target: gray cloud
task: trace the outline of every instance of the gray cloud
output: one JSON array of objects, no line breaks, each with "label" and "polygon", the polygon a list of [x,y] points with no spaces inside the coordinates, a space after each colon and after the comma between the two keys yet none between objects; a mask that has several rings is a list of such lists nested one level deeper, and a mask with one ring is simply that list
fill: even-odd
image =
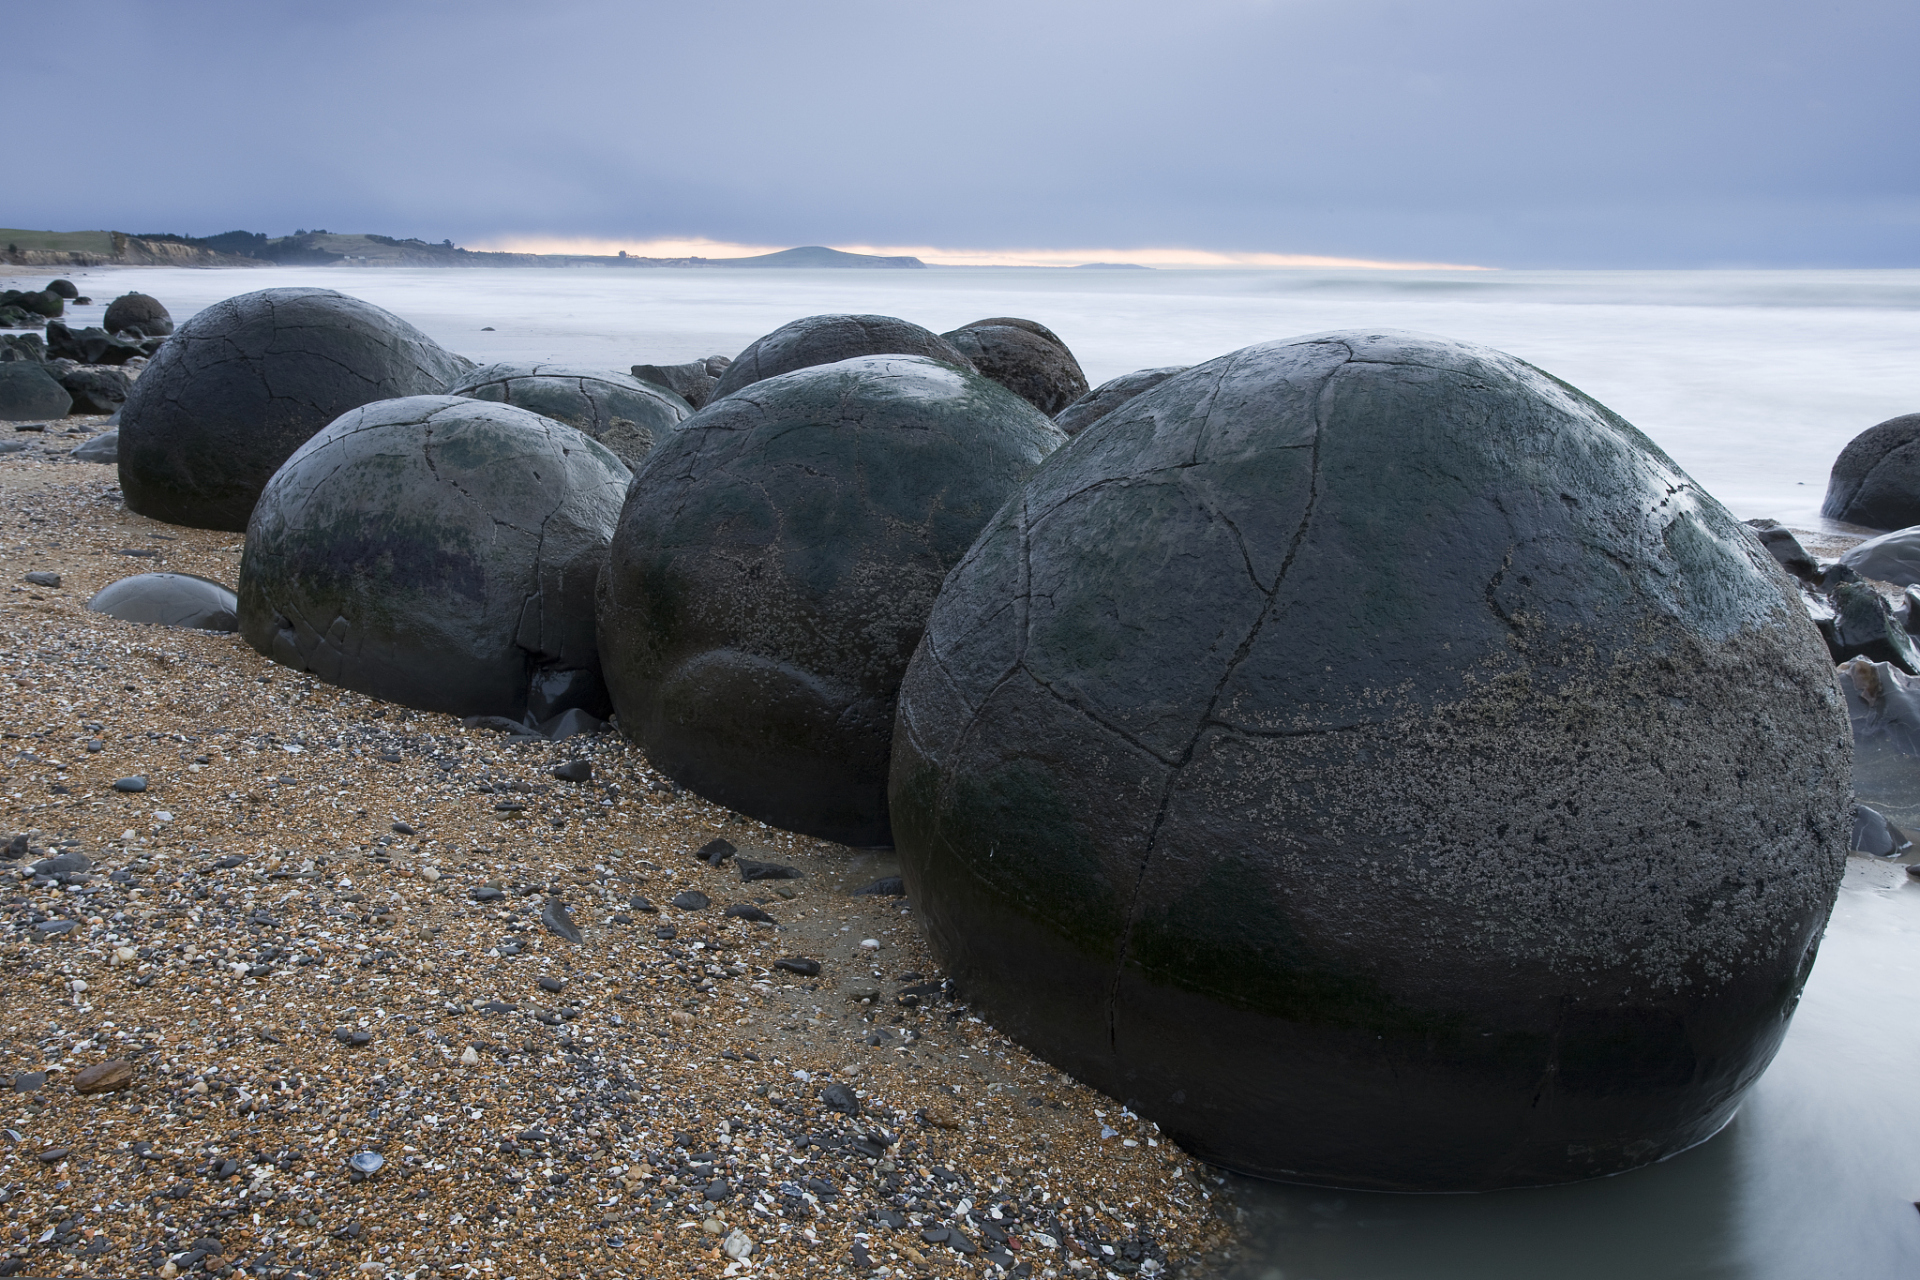
[{"label": "gray cloud", "polygon": [[930,243],[972,246],[1141,245],[1563,266],[1920,265],[1919,83],[1906,64],[1920,41],[1920,6],[1893,0],[1827,3],[1490,0],[1079,2],[984,0],[968,5],[728,0],[705,4],[177,3],[89,0],[85,25],[54,5],[8,6],[9,94],[50,139],[43,154],[13,146],[3,220],[14,225],[210,232],[324,227],[460,240],[514,233],[641,237],[691,235],[764,243]]}]

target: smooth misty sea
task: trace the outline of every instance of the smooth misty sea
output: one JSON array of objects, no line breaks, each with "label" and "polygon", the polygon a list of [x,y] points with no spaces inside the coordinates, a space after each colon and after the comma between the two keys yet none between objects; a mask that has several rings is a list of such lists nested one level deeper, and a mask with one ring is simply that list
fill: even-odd
[{"label": "smooth misty sea", "polygon": [[[473,360],[547,360],[617,369],[737,352],[753,338],[797,316],[823,312],[880,312],[942,330],[991,315],[1027,316],[1051,327],[1074,349],[1093,384],[1139,367],[1197,363],[1253,342],[1354,326],[1421,330],[1502,348],[1581,388],[1635,423],[1739,517],[1769,516],[1814,529],[1832,458],[1853,435],[1886,418],[1920,410],[1920,271],[1507,272],[958,270],[820,271],[591,269],[273,270],[92,269],[69,276],[101,305],[130,288],[159,296],[178,321],[231,294],[282,285],[326,286],[376,302]],[[1650,1169],[1562,1188],[1461,1196],[1395,1196],[1240,1182],[1252,1252],[1238,1272],[1249,1280],[1794,1280],[1920,1276],[1920,885],[1898,865],[1853,859],[1816,966],[1783,1049],[1731,1125],[1712,1141]],[[1893,805],[1920,813],[1920,761]],[[0,287],[43,283],[53,272],[10,270]]]}]

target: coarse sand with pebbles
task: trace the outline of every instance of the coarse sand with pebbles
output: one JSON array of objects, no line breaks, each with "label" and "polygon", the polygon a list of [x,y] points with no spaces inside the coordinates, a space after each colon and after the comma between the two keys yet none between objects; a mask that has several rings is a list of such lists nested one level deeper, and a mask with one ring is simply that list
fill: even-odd
[{"label": "coarse sand with pebbles", "polygon": [[[851,891],[896,873],[891,856],[790,836],[675,790],[617,735],[525,742],[335,689],[266,662],[234,636],[129,624],[85,611],[91,594],[131,572],[186,571],[233,584],[241,547],[237,535],[166,526],[126,511],[110,467],[69,461],[71,419],[0,458],[0,780],[11,843],[0,866],[0,1274],[434,1277],[812,1275],[1146,1276],[1217,1271],[1230,1253],[1223,1185],[1145,1122],[1024,1053],[947,993],[905,898]],[[745,880],[742,861],[794,867],[798,878]],[[719,839],[738,849],[715,866],[694,855]]]}]

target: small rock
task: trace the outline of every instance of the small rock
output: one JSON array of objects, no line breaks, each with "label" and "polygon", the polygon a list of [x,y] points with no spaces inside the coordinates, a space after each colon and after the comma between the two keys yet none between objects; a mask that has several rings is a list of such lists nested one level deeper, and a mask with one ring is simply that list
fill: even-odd
[{"label": "small rock", "polygon": [[629,905],[634,910],[644,913],[657,913],[658,908],[645,898],[637,895],[631,897]]},{"label": "small rock", "polygon": [[372,1037],[370,1031],[346,1027],[336,1028],[333,1034],[333,1038],[340,1043],[353,1046],[362,1046],[370,1043]]},{"label": "small rock", "polygon": [[671,941],[677,937],[677,930],[675,926],[668,924],[663,924],[655,928],[655,935],[657,939],[664,941]]},{"label": "small rock", "polygon": [[934,1127],[944,1129],[957,1129],[960,1123],[959,1117],[951,1105],[945,1102],[935,1101],[926,1107],[923,1114],[927,1123]]},{"label": "small rock", "polygon": [[90,463],[116,464],[118,460],[119,434],[117,427],[91,439],[74,449],[67,455],[71,460]]},{"label": "small rock", "polygon": [[731,1198],[734,1191],[724,1178],[715,1178],[706,1187],[703,1194],[705,1199],[714,1203],[722,1203]]},{"label": "small rock", "polygon": [[[88,610],[136,623],[226,632],[237,631],[237,596],[222,584],[194,574],[157,572],[134,575],[109,584],[88,601]],[[152,556],[152,551],[128,549],[121,554]]]},{"label": "small rock", "polygon": [[760,862],[740,857],[737,862],[743,882],[770,880],[784,880],[801,878],[802,873],[795,868],[781,864]]},{"label": "small rock", "polygon": [[862,949],[873,950],[877,950],[881,944],[877,939],[872,938],[862,939],[859,945]]},{"label": "small rock", "polygon": [[123,1059],[115,1059],[93,1065],[76,1074],[73,1082],[75,1093],[83,1095],[124,1090],[133,1085],[133,1068],[131,1063]]},{"label": "small rock", "polygon": [[381,1170],[386,1162],[383,1156],[373,1151],[362,1151],[351,1157],[348,1162],[353,1171],[364,1176],[371,1176]]},{"label": "small rock", "polygon": [[473,1066],[478,1064],[479,1056],[474,1047],[468,1046],[462,1053],[459,1060],[463,1066]]},{"label": "small rock", "polygon": [[542,974],[537,980],[537,984],[541,989],[550,993],[559,993],[566,987],[566,980]]},{"label": "small rock", "polygon": [[774,963],[774,968],[809,977],[818,976],[821,972],[821,963],[816,960],[798,957],[778,958]]},{"label": "small rock", "polygon": [[716,867],[737,853],[737,848],[730,842],[723,838],[716,838],[702,846],[695,853],[696,858]]},{"label": "small rock", "polygon": [[557,898],[549,898],[543,907],[540,916],[541,922],[548,931],[574,944],[581,944],[584,940],[582,933],[569,916],[565,903]]},{"label": "small rock", "polygon": [[899,876],[891,876],[878,879],[867,885],[853,891],[851,896],[905,896],[906,892],[903,879]]},{"label": "small rock", "polygon": [[504,899],[507,895],[503,889],[493,886],[479,886],[470,891],[470,897],[476,902],[490,902]]},{"label": "small rock", "polygon": [[24,1072],[15,1074],[12,1080],[12,1088],[15,1093],[34,1093],[44,1086],[48,1078],[48,1073],[43,1072]]},{"label": "small rock", "polygon": [[574,759],[557,766],[550,770],[550,775],[559,780],[575,782],[585,782],[591,780],[593,773],[590,761],[583,759]]},{"label": "small rock", "polygon": [[750,1256],[754,1248],[754,1241],[744,1232],[737,1228],[727,1234],[722,1244],[722,1250],[727,1256],[735,1261],[743,1261]]},{"label": "small rock", "polygon": [[24,579],[28,584],[50,588],[59,588],[63,582],[60,573],[48,571],[32,571],[24,574]]},{"label": "small rock", "polygon": [[36,1158],[42,1163],[51,1164],[56,1163],[66,1158],[70,1153],[70,1148],[64,1147],[53,1147],[41,1151],[36,1154]]},{"label": "small rock", "polygon": [[750,904],[735,904],[727,907],[723,914],[728,917],[738,918],[756,923],[776,923],[774,919],[757,906]]},{"label": "small rock", "polygon": [[675,908],[686,911],[702,911],[711,906],[711,898],[697,890],[687,890],[675,896],[670,903]]},{"label": "small rock", "polygon": [[392,833],[406,835],[416,835],[418,831],[410,824],[403,821],[396,821],[391,826]]},{"label": "small rock", "polygon": [[124,793],[138,793],[145,792],[148,788],[148,781],[144,776],[134,775],[115,780],[112,785],[113,790]]}]

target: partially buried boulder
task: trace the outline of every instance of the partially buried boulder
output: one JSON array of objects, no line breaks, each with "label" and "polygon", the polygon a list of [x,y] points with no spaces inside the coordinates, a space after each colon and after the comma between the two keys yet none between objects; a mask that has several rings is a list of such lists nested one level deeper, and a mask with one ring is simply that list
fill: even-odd
[{"label": "partially buried boulder", "polygon": [[43,364],[29,361],[0,362],[0,421],[20,422],[63,417],[72,410],[72,398]]},{"label": "partially buried boulder", "polygon": [[1847,444],[1834,463],[1822,508],[1823,516],[1873,528],[1898,529],[1920,524],[1920,412],[1892,418],[1866,430]]},{"label": "partially buried boulder", "polygon": [[92,597],[87,606],[88,610],[131,622],[226,632],[237,630],[237,603],[234,591],[211,579],[184,573],[160,572],[130,576],[110,584]]},{"label": "partially buried boulder", "polygon": [[621,728],[645,747],[652,765],[685,787],[774,825],[860,846],[888,842],[885,785],[895,692],[941,581],[992,513],[1063,438],[1030,406],[989,379],[922,357],[873,356],[788,373],[712,403],[660,446],[634,480],[600,589],[599,630],[602,657]]},{"label": "partially buried boulder", "polygon": [[762,380],[802,368],[818,366],[860,356],[890,354],[923,356],[972,372],[973,364],[942,337],[916,324],[893,317],[868,314],[822,314],[793,321],[754,341],[733,360],[711,390],[710,403]]},{"label": "partially buried boulder", "polygon": [[1060,450],[998,514],[945,583],[900,693],[890,796],[903,877],[936,953],[967,998],[1025,1046],[1131,1105],[1205,1160],[1272,1178],[1407,1191],[1464,1191],[1582,1179],[1656,1161],[1718,1132],[1779,1046],[1842,875],[1851,815],[1849,737],[1821,641],[1769,553],[1637,430],[1576,390],[1496,350],[1374,329],[1255,345],[1163,382]]},{"label": "partially buried boulder", "polygon": [[1188,366],[1168,366],[1138,370],[1113,379],[1091,390],[1055,415],[1054,422],[1067,435],[1074,436],[1137,396],[1153,388],[1168,378],[1185,371]]},{"label": "partially buried boulder", "polygon": [[122,411],[121,482],[127,505],[135,512],[174,524],[243,531],[255,501],[269,478],[308,438],[349,410],[375,401],[442,392],[473,368],[400,319],[364,301],[324,289],[282,288],[241,295],[213,305],[186,322],[161,348],[140,378]]},{"label": "partially buried boulder", "polygon": [[995,318],[976,322],[940,335],[970,360],[981,373],[1018,394],[1050,418],[1088,392],[1088,381],[1071,351],[1043,325],[1011,318]]},{"label": "partially buried boulder", "polygon": [[593,635],[593,591],[630,474],[606,448],[574,429],[512,406],[434,395],[384,401],[348,412],[303,446],[272,478],[249,523],[239,582],[241,631],[249,644],[270,658],[338,685],[420,709],[519,721],[527,713],[531,686],[564,671],[586,673],[570,687],[590,711],[605,712]]},{"label": "partially buried boulder", "polygon": [[122,408],[134,382],[124,370],[117,367],[77,365],[66,361],[54,361],[45,366],[72,398],[72,414],[110,414]]},{"label": "partially buried boulder", "polygon": [[1920,582],[1920,525],[1902,529],[1860,542],[1842,554],[1839,561],[1860,576],[1903,586]]},{"label": "partially buried boulder", "polygon": [[702,408],[711,399],[714,387],[732,361],[729,357],[716,355],[678,365],[638,364],[631,366],[631,374],[635,379],[661,387],[683,398],[695,410]]},{"label": "partially buried boulder", "polygon": [[68,456],[72,461],[103,464],[118,464],[118,428],[113,428],[89,440],[72,450]]},{"label": "partially buried boulder", "polygon": [[572,426],[603,444],[632,469],[660,440],[690,414],[692,408],[678,396],[626,374],[561,365],[497,363],[480,368],[455,383],[448,394],[510,404]]},{"label": "partially buried boulder", "polygon": [[109,333],[129,333],[149,337],[162,337],[174,332],[174,323],[166,308],[154,297],[138,292],[131,292],[116,299],[107,307],[102,324]]}]

